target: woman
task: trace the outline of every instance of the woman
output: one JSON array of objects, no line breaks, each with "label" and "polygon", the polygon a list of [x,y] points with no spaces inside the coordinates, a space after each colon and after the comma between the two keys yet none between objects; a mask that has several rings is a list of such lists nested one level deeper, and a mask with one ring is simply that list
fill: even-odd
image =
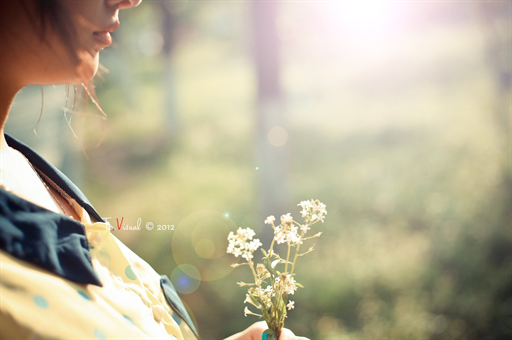
[{"label": "woman", "polygon": [[[168,278],[157,274],[154,270],[112,235],[109,227],[79,189],[63,174],[24,144],[2,132],[14,97],[22,87],[33,84],[87,83],[97,73],[99,58],[99,51],[112,43],[110,33],[119,27],[118,11],[138,6],[141,0],[18,0],[4,2],[0,14],[2,46],[0,57],[0,216],[0,338],[91,339],[132,338],[195,339],[199,337],[196,327]],[[245,330],[227,339],[262,339],[262,331],[267,328],[264,322],[257,322]],[[283,328],[280,339],[295,339],[293,332]]]}]

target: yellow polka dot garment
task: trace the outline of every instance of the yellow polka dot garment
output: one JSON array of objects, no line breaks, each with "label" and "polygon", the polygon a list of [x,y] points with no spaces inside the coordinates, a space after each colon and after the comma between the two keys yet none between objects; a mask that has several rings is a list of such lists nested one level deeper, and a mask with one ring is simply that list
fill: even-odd
[{"label": "yellow polka dot garment", "polygon": [[88,240],[93,267],[102,283],[102,287],[91,284],[79,284],[50,272],[34,264],[19,259],[2,250],[0,252],[0,339],[165,339],[194,340],[198,339],[191,327],[169,303],[161,286],[161,277],[144,261],[129,249],[110,232],[110,225],[103,223],[93,223],[85,210],[73,200],[70,201],[80,217]]}]

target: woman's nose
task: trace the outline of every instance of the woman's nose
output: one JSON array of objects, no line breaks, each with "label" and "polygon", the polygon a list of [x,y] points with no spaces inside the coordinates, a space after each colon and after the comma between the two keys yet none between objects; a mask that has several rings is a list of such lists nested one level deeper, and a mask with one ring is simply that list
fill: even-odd
[{"label": "woman's nose", "polygon": [[138,6],[141,2],[143,0],[106,0],[107,5],[110,7],[114,7],[117,9],[126,9]]}]

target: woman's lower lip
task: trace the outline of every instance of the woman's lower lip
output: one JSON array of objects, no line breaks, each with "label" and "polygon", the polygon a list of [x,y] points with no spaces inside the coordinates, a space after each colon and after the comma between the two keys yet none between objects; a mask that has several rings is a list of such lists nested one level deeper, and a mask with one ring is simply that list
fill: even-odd
[{"label": "woman's lower lip", "polygon": [[112,38],[109,32],[103,31],[105,32],[94,32],[93,35],[96,41],[102,45],[106,46],[110,46],[112,43]]}]

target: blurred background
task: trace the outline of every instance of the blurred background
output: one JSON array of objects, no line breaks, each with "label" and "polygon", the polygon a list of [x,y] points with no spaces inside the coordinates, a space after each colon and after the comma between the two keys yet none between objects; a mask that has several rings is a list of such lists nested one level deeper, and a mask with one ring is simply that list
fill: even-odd
[{"label": "blurred background", "polygon": [[[17,97],[5,131],[35,148],[75,181],[103,217],[116,228],[113,233],[161,273],[169,276],[197,321],[203,339],[221,339],[242,330],[259,319],[243,314],[246,289],[236,286],[236,281],[251,281],[248,267],[230,268],[239,259],[225,253],[229,231],[251,227],[268,250],[273,230],[262,223],[267,216],[290,212],[300,222],[299,201],[316,198],[328,205],[325,223],[316,224],[312,232],[324,232],[315,242],[315,251],[299,259],[296,280],[306,286],[291,297],[296,307],[289,312],[285,327],[312,339],[503,339],[512,337],[511,92],[511,2],[271,1],[144,1],[138,8],[121,12],[121,28],[113,33],[115,44],[101,53],[102,71],[95,81],[99,103],[108,118],[91,102],[75,99],[73,86],[26,87]],[[142,230],[116,230],[118,225],[138,225]],[[144,227],[149,221],[156,225],[152,231]],[[156,230],[160,224],[175,230]]]}]

